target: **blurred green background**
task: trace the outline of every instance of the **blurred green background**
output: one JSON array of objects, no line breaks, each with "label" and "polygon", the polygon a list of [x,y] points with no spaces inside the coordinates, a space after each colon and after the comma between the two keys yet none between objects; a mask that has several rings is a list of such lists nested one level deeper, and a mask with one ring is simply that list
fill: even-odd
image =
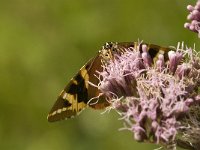
[{"label": "blurred green background", "polygon": [[192,46],[195,42],[197,49],[200,48],[199,40],[195,34],[183,28],[188,13],[186,7],[188,3],[194,4],[195,0],[117,0],[58,0],[54,1],[42,0],[0,0],[0,91],[0,150],[7,150],[75,150],[112,150],[135,150],[139,149],[146,150],[151,150],[159,147],[154,145],[137,143],[133,139],[133,135],[128,131],[118,131],[123,125],[116,112],[101,114],[102,111],[86,110],[76,118],[70,120],[53,123],[48,123],[46,119],[47,114],[52,106],[61,90],[76,72],[90,57],[94,56],[104,43],[110,41],[132,41],[143,40],[148,43],[152,43],[164,46],[172,45],[176,46],[178,42],[185,41],[185,44]]}]

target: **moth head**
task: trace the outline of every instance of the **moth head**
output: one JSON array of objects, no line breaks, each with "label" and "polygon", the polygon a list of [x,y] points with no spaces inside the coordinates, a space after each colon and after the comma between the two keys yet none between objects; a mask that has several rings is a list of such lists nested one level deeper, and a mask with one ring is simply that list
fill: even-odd
[{"label": "moth head", "polygon": [[114,42],[108,42],[106,43],[105,43],[101,50],[99,52],[100,56],[102,57],[104,61],[108,61],[112,59],[114,55],[118,52],[118,43]]}]

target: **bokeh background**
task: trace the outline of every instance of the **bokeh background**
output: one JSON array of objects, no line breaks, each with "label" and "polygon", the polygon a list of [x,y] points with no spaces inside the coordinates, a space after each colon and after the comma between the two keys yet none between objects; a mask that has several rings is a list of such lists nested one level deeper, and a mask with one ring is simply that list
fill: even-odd
[{"label": "bokeh background", "polygon": [[46,0],[1,0],[0,3],[0,150],[7,150],[89,150],[135,150],[139,149],[146,150],[151,150],[159,147],[151,144],[144,144],[138,143],[133,140],[133,135],[128,131],[118,131],[118,129],[123,127],[123,123],[118,119],[119,117],[117,113],[113,111],[109,113],[101,114],[102,111],[86,110],[79,116],[70,120],[53,123],[48,123],[46,119],[47,114],[55,101],[58,95],[62,89],[70,79],[88,59],[95,55],[104,43],[110,41],[132,41],[143,40],[148,43],[152,43],[164,46],[176,46],[178,42],[184,41],[189,47],[196,43],[196,49],[200,48],[199,40],[197,35],[183,28],[188,13],[186,9],[188,3],[194,4],[196,0],[107,0],[54,0],[50,1]]}]

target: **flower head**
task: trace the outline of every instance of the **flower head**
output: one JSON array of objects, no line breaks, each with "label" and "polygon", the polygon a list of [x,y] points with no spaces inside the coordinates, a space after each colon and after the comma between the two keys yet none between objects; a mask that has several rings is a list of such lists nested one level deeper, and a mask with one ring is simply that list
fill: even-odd
[{"label": "flower head", "polygon": [[[140,141],[147,141],[168,146],[178,143],[177,141],[185,142],[189,142],[190,146],[193,147],[200,141],[197,137],[200,135],[200,132],[191,135],[196,130],[200,130],[200,125],[199,118],[193,116],[194,110],[194,106],[198,108],[196,116],[200,115],[200,95],[198,90],[200,83],[200,64],[198,55],[196,51],[189,48],[185,50],[179,45],[176,50],[167,52],[168,54],[168,61],[164,61],[164,54],[159,54],[156,61],[153,60],[149,54],[149,50],[146,44],[142,44],[137,47],[125,48],[124,53],[120,55],[117,55],[108,63],[103,66],[103,71],[99,73],[101,79],[98,88],[107,98],[110,103],[112,108],[118,111],[126,124],[126,129],[130,130],[134,135],[135,140]],[[194,140],[196,138],[199,140]]]},{"label": "flower head", "polygon": [[187,8],[190,13],[187,17],[187,19],[191,21],[190,23],[186,23],[185,22],[184,27],[194,32],[198,33],[198,34],[200,38],[200,0],[197,1],[195,6],[189,5],[188,4]]}]

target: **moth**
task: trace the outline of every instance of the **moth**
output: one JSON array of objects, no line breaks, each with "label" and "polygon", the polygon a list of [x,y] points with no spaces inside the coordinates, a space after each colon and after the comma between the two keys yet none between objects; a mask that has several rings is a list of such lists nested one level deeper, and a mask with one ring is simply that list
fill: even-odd
[{"label": "moth", "polygon": [[[151,57],[155,62],[159,53],[164,54],[164,59],[166,60],[168,59],[167,52],[171,49],[169,48],[161,47],[156,45],[136,42],[123,42],[119,43],[113,42],[108,42],[104,46],[103,45],[101,50],[99,50],[96,56],[88,61],[78,72],[69,82],[65,88],[61,92],[52,108],[49,113],[47,117],[48,121],[51,122],[73,117],[80,113],[81,111],[87,107],[90,107],[94,109],[103,109],[109,106],[110,104],[109,103],[104,96],[100,94],[101,92],[98,88],[90,84],[91,83],[98,86],[99,80],[96,76],[98,76],[97,72],[101,72],[103,68],[102,69],[102,65],[109,61],[113,59],[115,54],[121,54],[123,53],[125,49],[130,48],[140,47],[139,50],[141,50],[141,48],[142,44],[146,44],[148,47],[148,51]],[[90,100],[95,97],[98,97],[98,101],[96,103],[92,103]]]}]

